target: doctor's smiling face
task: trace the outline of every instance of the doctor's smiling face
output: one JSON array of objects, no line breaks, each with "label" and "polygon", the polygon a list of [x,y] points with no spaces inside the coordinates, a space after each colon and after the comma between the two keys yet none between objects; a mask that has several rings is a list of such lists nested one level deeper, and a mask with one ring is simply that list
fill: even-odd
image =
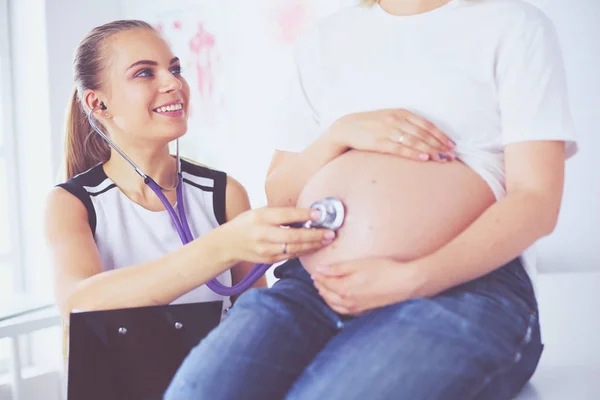
[{"label": "doctor's smiling face", "polygon": [[[96,113],[111,136],[117,143],[141,146],[160,145],[180,137],[186,133],[190,90],[187,81],[183,78],[179,59],[175,57],[165,40],[155,30],[139,28],[119,32],[109,37],[103,45],[104,67],[101,72],[102,88],[96,92],[96,96],[106,104],[107,110]],[[85,102],[94,101],[93,96]]]}]

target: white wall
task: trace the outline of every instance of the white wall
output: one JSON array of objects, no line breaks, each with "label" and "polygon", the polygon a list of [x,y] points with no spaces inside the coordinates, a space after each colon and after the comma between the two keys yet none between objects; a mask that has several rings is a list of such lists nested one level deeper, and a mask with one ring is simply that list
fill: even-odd
[{"label": "white wall", "polygon": [[23,0],[10,2],[11,60],[13,95],[12,108],[16,141],[15,145],[18,164],[18,206],[23,209],[25,233],[18,239],[27,273],[23,278],[29,290],[42,298],[51,298],[51,271],[47,263],[43,233],[43,219],[46,195],[55,183],[63,146],[65,109],[73,86],[72,75],[72,62],[73,52],[78,42],[93,26],[120,17],[120,2],[116,0],[106,0],[101,3],[69,0]]},{"label": "white wall", "polygon": [[69,0],[23,0],[10,2],[11,61],[14,97],[12,105],[16,135],[16,153],[18,157],[19,192],[20,206],[23,210],[25,231],[20,241],[27,274],[24,278],[29,291],[41,298],[50,299],[52,295],[51,276],[43,233],[45,200],[48,192],[56,182],[59,160],[62,156],[65,108],[73,86],[72,77],[72,56],[77,43],[85,33],[95,25],[120,17],[120,3],[116,0],[106,0],[101,3]]},{"label": "white wall", "polygon": [[73,56],[77,45],[87,32],[96,26],[113,20],[122,18],[121,0],[83,1],[79,0],[46,0],[46,43],[48,50],[47,67],[50,84],[49,93],[50,122],[52,142],[52,169],[57,173],[62,156],[64,135],[64,118],[67,104],[70,100],[71,93],[74,87],[72,69]]},{"label": "white wall", "polygon": [[545,12],[554,22],[558,31],[565,62],[571,106],[578,132],[579,152],[567,165],[564,199],[558,226],[553,234],[539,241],[539,268],[544,274],[540,276],[538,284],[538,298],[543,336],[546,345],[541,366],[598,364],[600,358],[600,343],[596,339],[600,330],[600,314],[596,311],[600,300],[598,289],[600,282],[600,252],[597,248],[600,244],[600,158],[594,153],[600,144],[600,74],[600,2],[596,0],[576,0],[567,2],[560,0],[528,0]]},{"label": "white wall", "polygon": [[[51,272],[43,237],[43,218],[46,195],[55,182],[59,158],[62,153],[64,111],[73,85],[71,69],[72,55],[77,43],[93,26],[120,17],[121,9],[119,0],[104,0],[100,2],[65,0],[11,0],[9,4],[12,87],[13,96],[11,108],[14,118],[16,156],[18,160],[18,193],[19,205],[24,211],[24,234],[19,239],[26,273],[23,277],[32,301],[49,301],[52,297]],[[62,366],[61,329],[42,331],[33,335],[22,337],[22,342],[28,345],[32,355],[24,357],[23,363],[34,362],[35,368],[23,370],[23,390],[21,400],[39,399],[60,400]],[[4,379],[0,376],[0,399],[11,399]]]},{"label": "white wall", "polygon": [[45,25],[44,0],[25,0],[9,3],[11,46],[11,61],[13,98],[12,105],[16,143],[18,186],[17,198],[21,201],[17,206],[23,211],[25,232],[18,239],[22,254],[23,261],[27,267],[28,276],[24,277],[29,290],[38,283],[38,272],[47,272],[47,268],[43,268],[44,252],[33,250],[43,248],[42,226],[44,201],[50,182],[51,169],[44,167],[50,163],[48,125],[50,114],[48,107],[48,78],[47,69],[48,63],[44,29]]}]

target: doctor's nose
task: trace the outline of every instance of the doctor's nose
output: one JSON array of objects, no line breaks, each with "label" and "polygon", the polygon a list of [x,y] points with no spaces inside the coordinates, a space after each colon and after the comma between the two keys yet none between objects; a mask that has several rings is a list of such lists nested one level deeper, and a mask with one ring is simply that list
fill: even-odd
[{"label": "doctor's nose", "polygon": [[170,77],[164,79],[161,86],[160,92],[163,93],[168,93],[177,90],[181,90],[183,87],[183,82],[179,79],[176,77],[172,75],[170,75]]}]

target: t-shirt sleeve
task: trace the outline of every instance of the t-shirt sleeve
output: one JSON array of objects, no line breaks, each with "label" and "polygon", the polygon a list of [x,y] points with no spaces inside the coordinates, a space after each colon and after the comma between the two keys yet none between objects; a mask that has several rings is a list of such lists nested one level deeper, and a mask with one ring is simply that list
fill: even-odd
[{"label": "t-shirt sleeve", "polygon": [[564,64],[555,28],[551,21],[541,13],[532,15],[524,26],[511,32],[511,37],[505,40],[498,54],[496,73],[502,129],[502,139],[504,144],[527,141],[546,140],[565,141],[568,159],[577,152],[574,124],[569,104]]},{"label": "t-shirt sleeve", "polygon": [[320,83],[320,58],[319,54],[320,48],[318,40],[318,32],[316,27],[300,37],[294,48],[294,67],[290,75],[283,102],[276,108],[274,134],[274,144],[275,150],[291,152],[301,152],[320,136],[321,132],[320,118],[316,104],[316,100],[322,87]]}]

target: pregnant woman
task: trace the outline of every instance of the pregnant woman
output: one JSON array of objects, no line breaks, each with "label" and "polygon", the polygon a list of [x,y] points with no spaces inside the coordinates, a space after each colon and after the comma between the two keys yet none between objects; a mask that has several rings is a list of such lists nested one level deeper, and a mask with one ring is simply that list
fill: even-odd
[{"label": "pregnant woman", "polygon": [[267,198],[272,206],[306,206],[326,196],[338,196],[347,206],[347,217],[333,245],[280,265],[275,272],[280,279],[271,289],[255,289],[242,296],[224,323],[190,354],[170,386],[166,399],[210,398],[215,399],[510,399],[518,393],[534,372],[543,349],[532,279],[535,275],[534,242],[554,230],[561,204],[565,158],[576,151],[560,51],[553,26],[537,8],[517,0],[383,0],[344,10],[321,22],[300,41],[294,93],[266,183]]}]

